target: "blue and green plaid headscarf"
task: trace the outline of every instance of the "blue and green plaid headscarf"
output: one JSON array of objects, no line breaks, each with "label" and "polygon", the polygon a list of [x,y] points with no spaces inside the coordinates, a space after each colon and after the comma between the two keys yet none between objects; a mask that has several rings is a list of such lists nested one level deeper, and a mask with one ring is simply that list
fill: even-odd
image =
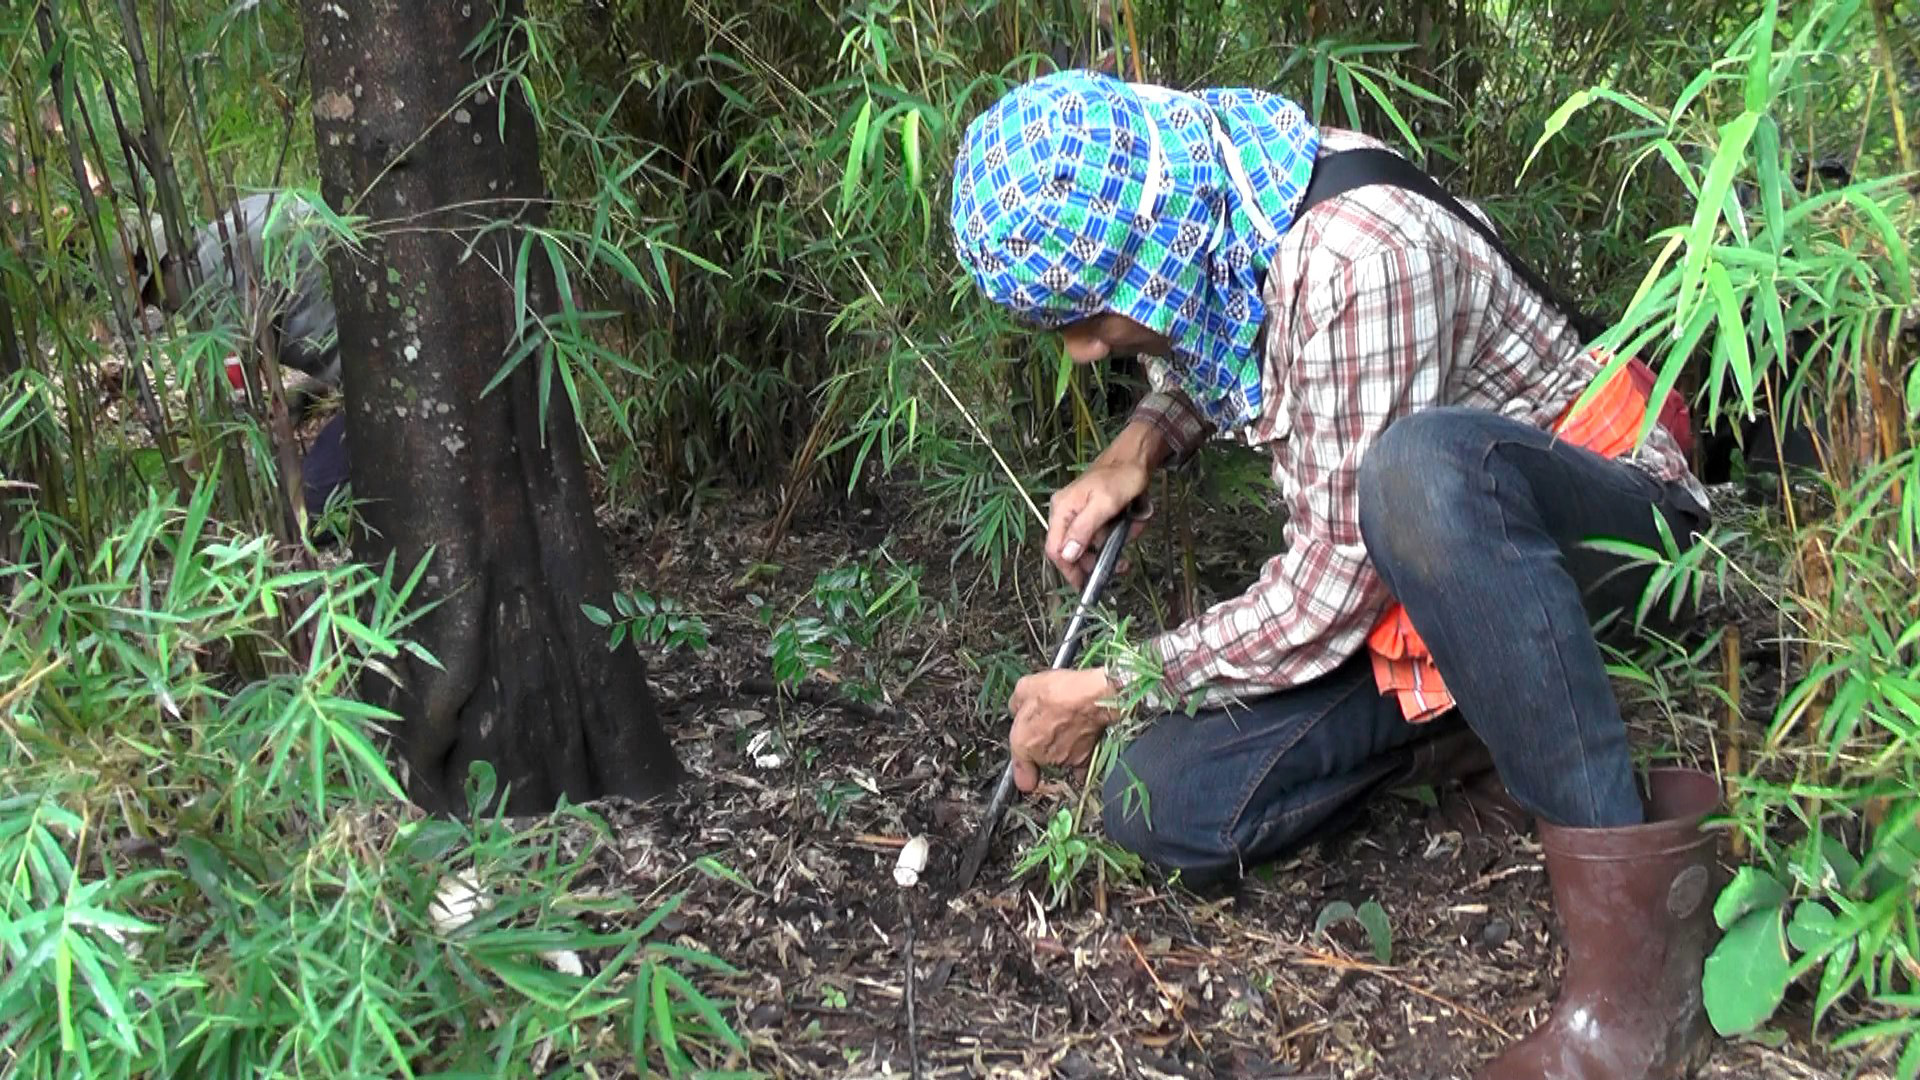
[{"label": "blue and green plaid headscarf", "polygon": [[1051,329],[1103,311],[1122,314],[1167,337],[1173,345],[1173,367],[1185,391],[1223,432],[1250,423],[1260,414],[1261,364],[1257,337],[1265,314],[1259,281],[1306,190],[1320,137],[1297,103],[1259,90],[1227,89],[1188,94],[1085,71],[1067,71],[1036,79],[1005,95],[970,125],[956,166],[950,219],[959,256],[989,298],[1033,324]]}]

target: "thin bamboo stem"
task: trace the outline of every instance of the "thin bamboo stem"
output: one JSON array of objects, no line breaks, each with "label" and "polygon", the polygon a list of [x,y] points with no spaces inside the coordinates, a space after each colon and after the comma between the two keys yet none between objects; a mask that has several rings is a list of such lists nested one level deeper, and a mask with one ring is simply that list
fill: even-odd
[{"label": "thin bamboo stem", "polygon": [[[87,170],[69,103],[73,88],[67,76],[65,34],[57,34],[49,4],[42,3],[35,13],[41,47],[50,62],[49,78],[67,149],[68,161],[94,247],[95,265],[102,281],[110,284],[115,280],[99,204],[88,181]],[[191,490],[191,483],[178,459],[177,447],[144,367],[129,364],[148,425],[163,457],[168,474],[183,497]],[[107,289],[116,323],[126,342],[137,340],[125,290]]]}]

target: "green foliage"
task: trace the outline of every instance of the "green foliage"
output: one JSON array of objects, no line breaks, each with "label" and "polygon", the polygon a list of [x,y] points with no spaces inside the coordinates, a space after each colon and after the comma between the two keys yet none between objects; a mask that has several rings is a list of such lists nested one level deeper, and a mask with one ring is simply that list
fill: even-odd
[{"label": "green foliage", "polygon": [[1392,930],[1385,910],[1377,901],[1367,900],[1356,909],[1349,901],[1337,900],[1326,904],[1315,919],[1314,936],[1325,936],[1330,928],[1343,922],[1352,921],[1361,926],[1366,933],[1370,949],[1379,963],[1390,964],[1392,955]]},{"label": "green foliage", "polygon": [[583,614],[596,625],[609,629],[609,649],[617,649],[627,638],[663,648],[670,653],[684,647],[696,653],[704,652],[709,646],[709,628],[703,617],[687,610],[677,599],[666,596],[656,597],[643,590],[615,593],[612,613],[593,605],[582,604]]},{"label": "green foliage", "polygon": [[1704,1000],[1710,1019],[1722,1036],[1750,1031],[1766,1020],[1782,1000],[1789,981],[1789,959],[1782,922],[1786,891],[1774,878],[1746,866],[1723,892],[1715,906],[1715,919],[1725,934],[1704,967]]},{"label": "green foliage", "polygon": [[[607,826],[579,807],[527,824],[478,813],[495,800],[490,769],[477,767],[471,820],[425,819],[407,810],[379,748],[393,715],[352,693],[363,680],[378,680],[403,649],[430,661],[404,634],[421,610],[408,601],[426,568],[289,568],[265,539],[228,530],[212,519],[213,488],[200,484],[184,506],[159,492],[82,558],[62,522],[37,514],[26,524],[27,556],[0,575],[7,616],[0,635],[0,791],[0,931],[0,1023],[12,1076],[96,1075],[413,1074],[486,1070],[536,1054],[572,1063],[656,1061],[673,1073],[721,1061],[741,1048],[719,1005],[688,978],[692,970],[728,971],[708,955],[651,937],[673,901],[646,913],[632,899],[584,887]],[[463,919],[445,918],[449,879],[487,898]]]},{"label": "green foliage", "polygon": [[981,656],[964,651],[960,658],[974,675],[972,680],[979,688],[975,701],[976,715],[996,717],[1003,716],[1017,680],[1032,670],[1032,659],[1017,645],[1006,642],[1005,636],[995,633],[997,648]]},{"label": "green foliage", "polygon": [[813,673],[827,669],[835,658],[834,645],[848,643],[846,634],[817,617],[809,616],[781,621],[774,627],[770,645],[770,654],[775,680],[784,687],[795,688]]},{"label": "green foliage", "polygon": [[1013,871],[1013,878],[1019,879],[1036,870],[1042,870],[1048,893],[1047,904],[1053,908],[1066,904],[1091,864],[1118,881],[1138,878],[1143,867],[1139,858],[1102,837],[1083,832],[1078,827],[1072,808],[1062,807],[1053,815],[1041,836],[1023,852]]},{"label": "green foliage", "polygon": [[[1684,219],[1652,234],[1658,250],[1619,323],[1604,339],[1656,360],[1663,387],[1695,364],[1709,416],[1769,414],[1775,427],[1808,416],[1825,428],[1822,476],[1812,485],[1781,483],[1781,510],[1720,528],[1684,555],[1668,537],[1659,550],[1636,553],[1658,569],[1639,616],[1676,610],[1681,600],[1737,596],[1769,611],[1788,680],[1736,788],[1728,822],[1755,859],[1728,884],[1714,910],[1724,934],[1706,966],[1703,989],[1710,1016],[1722,1034],[1754,1032],[1769,1021],[1796,980],[1813,981],[1817,1024],[1850,994],[1876,1006],[1882,1018],[1840,1034],[1836,1046],[1871,1040],[1905,1041],[1901,1076],[1920,1068],[1920,1022],[1914,980],[1920,880],[1915,874],[1915,785],[1920,782],[1920,672],[1911,647],[1920,635],[1912,572],[1919,549],[1914,404],[1898,336],[1914,302],[1910,250],[1917,227],[1911,196],[1880,175],[1912,151],[1887,114],[1862,99],[1880,32],[1864,3],[1835,0],[1776,12],[1771,5],[1731,35],[1721,57],[1658,95],[1595,84],[1550,116],[1542,145],[1577,114],[1605,105],[1628,115],[1629,129],[1611,139],[1639,173],[1654,172],[1686,192]],[[1720,680],[1718,633],[1696,647],[1670,641],[1615,665],[1616,672],[1663,698]],[[1827,187],[1795,177],[1795,165],[1822,151],[1822,122],[1849,115],[1849,139],[1862,148],[1854,182]],[[1741,707],[1717,686],[1704,696],[1722,708]]]},{"label": "green foliage", "polygon": [[[1393,139],[1491,212],[1518,251],[1620,321],[1607,340],[1650,361],[1713,417],[1822,418],[1832,427],[1823,479],[1681,551],[1675,537],[1638,556],[1659,565],[1642,619],[1694,598],[1758,600],[1789,670],[1763,731],[1750,731],[1727,822],[1755,863],[1720,901],[1726,935],[1706,975],[1714,1021],[1727,1031],[1759,1029],[1795,981],[1811,983],[1823,1034],[1845,998],[1874,1015],[1836,1041],[1904,1040],[1903,1076],[1920,1072],[1915,923],[1920,521],[1910,310],[1915,209],[1897,174],[1912,157],[1894,110],[1915,100],[1910,24],[1880,29],[1860,0],[1753,4],[1350,6],[1138,0],[1100,15],[1076,0],[937,6],[874,0],[838,7],[534,0],[531,16],[463,43],[524,89],[540,123],[553,205],[501,272],[513,285],[517,346],[489,369],[537,364],[545,410],[557,389],[576,410],[615,509],[694,508],[737,483],[777,490],[785,510],[826,494],[888,498],[998,586],[1037,564],[1034,497],[1064,482],[1121,421],[1136,380],[1127,368],[1086,371],[982,301],[954,266],[943,222],[951,159],[967,120],[1018,79],[1102,57],[1167,85],[1257,85],[1303,100],[1319,120]],[[120,308],[137,223],[158,208],[179,228],[240,191],[278,184],[317,208],[314,229],[268,245],[269,279],[287,276],[295,244],[340,245],[397,226],[318,206],[298,21],[287,4],[83,5],[59,0],[43,49],[30,3],[0,13],[12,63],[0,81],[0,338],[0,792],[0,845],[6,879],[0,1042],[30,1076],[62,1053],[97,1072],[368,1071],[489,1068],[532,1052],[681,1071],[733,1049],[722,1011],[687,978],[701,963],[654,947],[645,914],[577,896],[578,856],[560,857],[557,830],[598,828],[578,811],[519,833],[480,818],[451,832],[401,814],[380,752],[390,718],[354,691],[404,644],[412,568],[325,567],[289,542],[270,370],[236,305],[192,310],[151,334]],[[794,611],[763,611],[777,681],[834,678],[850,694],[883,695],[905,676],[879,661],[931,614],[915,568],[872,554],[828,570]],[[1717,632],[1613,657],[1627,697],[1661,709],[1682,744],[1725,700]],[[1085,832],[1088,801],[1115,762],[1125,731],[1102,742],[1076,806],[1061,808],[1020,862],[1065,903],[1090,867],[1123,873],[1127,860]],[[1276,523],[1263,463],[1220,453],[1191,467],[1162,504]],[[703,616],[637,591],[588,610],[613,645],[704,649]],[[421,921],[440,881],[471,869],[496,896],[491,915],[450,936]],[[1158,683],[1139,625],[1123,624],[1088,651],[1135,674],[1130,710]],[[983,709],[1002,707],[1025,649],[1009,643],[978,657]],[[118,116],[169,158],[171,180],[132,173],[114,142]],[[1156,581],[1193,580],[1186,538],[1137,551]],[[609,960],[590,978],[551,970],[539,953],[572,947]],[[1832,156],[1855,168],[1854,183],[1801,182],[1801,164]],[[860,790],[821,788],[821,814],[841,814]],[[67,151],[105,181],[88,206]],[[142,81],[164,89],[166,116],[143,116]],[[250,384],[236,402],[222,373],[231,352]],[[136,72],[126,42],[138,32],[154,70]]]},{"label": "green foliage", "polygon": [[[1139,678],[1122,699],[1108,703],[1119,711],[1122,719],[1107,729],[1088,761],[1077,801],[1056,811],[1040,834],[1020,853],[1013,875],[1016,880],[1044,867],[1050,907],[1068,903],[1090,865],[1101,875],[1125,881],[1138,878],[1144,869],[1141,859],[1088,829],[1088,803],[1100,795],[1113,768],[1125,768],[1119,755],[1136,732],[1139,707],[1160,677],[1157,669],[1129,639],[1131,619],[1112,621],[1096,610],[1088,628],[1081,651],[1082,662],[1090,666],[1114,662],[1139,673]],[[1150,796],[1144,785],[1130,775],[1130,783],[1124,788],[1121,813],[1151,816]],[[1077,597],[1068,597],[1061,625],[1078,603]]]},{"label": "green foliage", "polygon": [[838,823],[852,805],[865,799],[870,793],[867,788],[854,781],[827,781],[820,785],[816,793],[816,801],[825,826],[831,827]]},{"label": "green foliage", "polygon": [[[919,618],[924,607],[919,587],[921,567],[896,561],[883,547],[871,550],[865,558],[838,564],[818,574],[806,599],[785,618],[777,619],[768,607],[759,608],[760,619],[772,626],[769,652],[776,682],[793,689],[815,673],[826,671],[841,657],[861,665],[861,680],[848,688],[856,693],[879,691],[886,674],[873,657],[884,654],[888,634],[901,632]],[[813,614],[798,615],[798,608],[809,610]]]}]

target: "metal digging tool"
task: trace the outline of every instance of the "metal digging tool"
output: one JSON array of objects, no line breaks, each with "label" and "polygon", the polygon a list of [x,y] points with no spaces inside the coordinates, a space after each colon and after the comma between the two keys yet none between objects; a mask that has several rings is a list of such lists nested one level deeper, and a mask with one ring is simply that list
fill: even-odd
[{"label": "metal digging tool", "polygon": [[[1116,567],[1132,526],[1137,519],[1138,500],[1123,511],[1106,540],[1069,622],[1052,664],[1052,670],[1066,669],[1075,662],[1086,622]],[[983,864],[999,826],[1011,802],[1015,787],[1014,764],[1010,759],[992,794],[983,820],[961,867],[955,892],[969,889]]]}]

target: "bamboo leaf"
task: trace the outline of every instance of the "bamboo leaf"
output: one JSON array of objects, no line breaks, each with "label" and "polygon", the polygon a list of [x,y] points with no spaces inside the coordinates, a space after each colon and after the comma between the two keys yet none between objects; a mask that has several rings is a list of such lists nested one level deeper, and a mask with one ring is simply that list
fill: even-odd
[{"label": "bamboo leaf", "polygon": [[920,142],[921,114],[918,109],[910,109],[903,120],[901,132],[903,157],[910,187],[918,191],[922,180],[922,167]]},{"label": "bamboo leaf", "polygon": [[1764,114],[1771,103],[1772,89],[1772,66],[1774,33],[1778,12],[1776,0],[1762,0],[1760,18],[1755,28],[1745,90],[1745,108],[1751,114]]},{"label": "bamboo leaf", "polygon": [[1734,177],[1745,161],[1747,144],[1759,120],[1758,114],[1746,113],[1723,127],[1721,143],[1709,165],[1687,236],[1687,253],[1682,265],[1676,319],[1684,323],[1691,313],[1695,295],[1699,289],[1713,245],[1714,237],[1722,218]]},{"label": "bamboo leaf", "polygon": [[872,116],[873,102],[869,96],[863,103],[855,119],[849,139],[849,147],[840,187],[839,213],[843,216],[848,213],[861,184],[868,131]]},{"label": "bamboo leaf", "polygon": [[1556,109],[1546,120],[1541,134],[1528,154],[1516,179],[1516,185],[1525,175],[1541,149],[1549,141],[1561,132],[1572,117],[1587,106],[1594,98],[1591,90],[1580,90],[1572,95]]},{"label": "bamboo leaf", "polygon": [[1726,353],[1740,392],[1743,411],[1751,412],[1755,406],[1756,389],[1746,327],[1740,305],[1724,266],[1716,260],[1707,265],[1706,276],[1709,287],[1718,304],[1717,343]]},{"label": "bamboo leaf", "polygon": [[513,275],[514,336],[518,340],[526,337],[526,329],[531,310],[528,300],[528,273],[532,257],[533,233],[529,231],[523,234],[516,253]]}]

